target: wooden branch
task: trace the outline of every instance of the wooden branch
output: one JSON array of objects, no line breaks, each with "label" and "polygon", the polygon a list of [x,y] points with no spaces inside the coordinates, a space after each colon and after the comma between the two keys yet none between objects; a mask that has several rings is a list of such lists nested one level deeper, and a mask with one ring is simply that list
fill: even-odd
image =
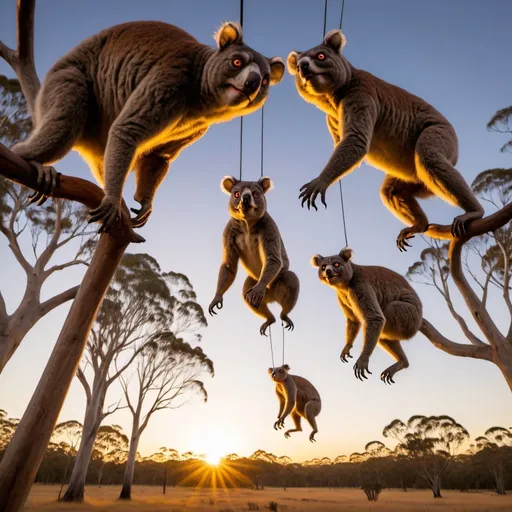
[{"label": "wooden branch", "polygon": [[86,404],[89,405],[92,399],[91,389],[83,371],[80,367],[78,367],[76,376],[83,387],[86,395]]},{"label": "wooden branch", "polygon": [[[83,179],[60,174],[55,192],[52,197],[67,199],[78,202],[91,209],[98,207],[104,196],[103,190],[95,184],[89,181]],[[33,190],[38,190],[37,183],[37,172],[26,161],[0,144],[0,174],[12,181],[32,189]],[[117,229],[122,229],[127,231],[127,235],[128,242],[139,243],[146,241],[143,237],[135,233],[128,220],[129,213],[127,208],[123,201],[123,222],[118,224]]]},{"label": "wooden branch", "polygon": [[42,317],[57,307],[61,305],[70,300],[74,299],[79,289],[79,286],[75,286],[49,299],[41,304],[39,310]]},{"label": "wooden branch", "polygon": [[[473,237],[482,235],[486,233],[494,231],[503,226],[512,220],[512,203],[505,206],[500,210],[484,218],[472,221],[466,227],[466,234],[464,238],[466,241]],[[451,225],[430,224],[428,230],[422,234],[436,239],[451,240],[454,238],[451,232]]]},{"label": "wooden branch", "polygon": [[461,239],[453,239],[450,244],[449,251],[450,270],[453,279],[475,321],[489,342],[494,346],[504,339],[502,335],[484,306],[473,289],[469,284],[464,275],[461,262],[461,252],[465,241]]},{"label": "wooden branch", "polygon": [[453,342],[445,337],[429,322],[424,318],[420,330],[435,347],[449,354],[462,357],[468,357],[487,360],[494,363],[492,349],[489,345],[478,346]]},{"label": "wooden branch", "polygon": [[17,62],[16,64],[17,59],[15,51],[8,47],[1,41],[0,42],[0,57],[4,59],[14,70],[17,65]]}]

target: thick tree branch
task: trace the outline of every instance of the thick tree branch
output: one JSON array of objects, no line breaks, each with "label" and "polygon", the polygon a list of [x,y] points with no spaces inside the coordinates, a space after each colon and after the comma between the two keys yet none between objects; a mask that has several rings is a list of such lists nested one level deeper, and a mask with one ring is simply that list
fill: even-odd
[{"label": "thick tree branch", "polygon": [[453,239],[450,244],[449,251],[450,268],[452,277],[466,303],[466,304],[477,324],[487,339],[492,345],[496,345],[500,340],[504,340],[504,338],[498,329],[484,306],[472,288],[467,281],[464,275],[461,262],[461,252],[465,241],[460,239]]},{"label": "thick tree branch", "polygon": [[75,286],[49,299],[41,304],[39,309],[41,317],[45,315],[57,307],[70,300],[74,299],[78,291],[79,286]]},{"label": "thick tree branch", "polygon": [[447,353],[455,356],[476,358],[477,359],[482,359],[493,362],[492,349],[489,345],[482,346],[478,346],[456,343],[448,339],[438,332],[433,325],[424,318],[420,330],[435,347]]},{"label": "thick tree branch", "polygon": [[7,324],[8,318],[7,310],[5,300],[0,290],[0,335],[1,333],[1,329]]},{"label": "thick tree branch", "polygon": [[90,403],[92,398],[91,389],[83,371],[80,367],[78,367],[77,372],[77,377],[84,389],[86,396],[86,403],[88,404]]},{"label": "thick tree branch", "polygon": [[3,58],[14,70],[17,66],[17,57],[15,51],[8,47],[1,41],[0,42],[0,57]]},{"label": "thick tree branch", "polygon": [[[83,179],[63,175],[59,175],[58,183],[53,197],[62,198],[81,203],[90,209],[98,207],[104,196],[103,190],[93,183]],[[23,159],[0,144],[0,174],[4,176],[12,181],[25,186],[33,190],[37,190],[37,178],[36,171]],[[118,225],[118,229],[127,229],[126,238],[129,242],[137,243],[144,242],[145,239],[133,231],[129,217],[129,212],[123,201],[123,222]]]},{"label": "thick tree branch", "polygon": [[[505,206],[500,210],[484,218],[472,221],[466,227],[466,233],[465,237],[467,240],[473,237],[482,235],[496,230],[508,223],[512,218],[512,203]],[[451,232],[451,225],[430,224],[428,230],[422,234],[436,239],[451,240],[454,238]]]}]

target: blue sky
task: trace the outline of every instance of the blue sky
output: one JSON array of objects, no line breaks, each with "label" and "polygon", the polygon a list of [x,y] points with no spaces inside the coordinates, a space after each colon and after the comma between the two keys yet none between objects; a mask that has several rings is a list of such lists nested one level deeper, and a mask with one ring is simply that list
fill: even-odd
[{"label": "blue sky", "polygon": [[[406,419],[414,414],[450,414],[476,437],[493,425],[511,425],[510,392],[498,369],[487,362],[456,358],[436,350],[421,334],[405,344],[411,367],[397,375],[395,386],[387,387],[377,377],[393,360],[377,347],[370,364],[373,376],[363,383],[356,380],[350,365],[343,365],[338,357],[344,341],[344,320],[333,291],[321,284],[308,260],[314,253],[333,254],[344,246],[337,185],[327,192],[328,209],[314,213],[301,208],[297,197],[301,186],[319,174],[333,150],[323,114],[298,96],[292,77],[286,74],[281,84],[273,87],[265,109],[265,173],[275,181],[275,189],[268,194],[268,209],[279,226],[294,270],[302,281],[299,302],[291,315],[297,329],[286,337],[286,359],[293,373],[306,377],[318,388],[323,400],[316,445],[307,442],[308,430],[287,440],[272,428],[278,405],[267,371],[270,361],[268,341],[257,332],[261,321],[244,306],[240,291],[245,277],[243,269],[225,297],[223,310],[204,328],[203,348],[215,362],[216,377],[206,381],[210,399],[205,406],[198,399],[180,410],[157,413],[141,440],[140,452],[147,455],[162,446],[205,452],[214,443],[228,451],[248,455],[259,448],[299,460],[361,451],[368,440],[381,439],[382,428],[394,418]],[[511,3],[505,0],[482,1],[468,0],[413,2],[405,0],[345,0],[344,31],[348,40],[344,55],[354,64],[429,101],[453,123],[459,138],[460,157],[457,167],[469,182],[483,169],[511,166],[510,155],[499,153],[504,137],[486,130],[486,123],[496,110],[511,104],[512,69],[509,65]],[[141,232],[148,242],[129,248],[134,252],[147,252],[157,259],[163,269],[187,273],[205,310],[213,297],[221,254],[221,234],[227,219],[227,197],[218,189],[221,176],[238,173],[239,120],[212,127],[206,136],[181,154],[158,192],[150,222]],[[41,80],[54,61],[84,38],[111,25],[131,20],[160,20],[179,25],[205,44],[213,44],[212,34],[222,21],[239,19],[237,0],[139,1],[118,0],[77,2],[47,0],[37,3],[35,63]],[[384,265],[404,274],[425,246],[419,237],[407,253],[398,253],[394,240],[402,225],[380,202],[379,189],[383,174],[365,164],[343,180],[349,245],[354,249],[356,263]],[[268,57],[308,48],[321,42],[323,23],[323,2],[283,0],[245,0],[244,41]],[[50,354],[67,311],[67,305],[47,316],[30,332],[0,378],[0,407],[18,418],[23,413]],[[416,285],[424,304],[424,315],[446,336],[461,343],[464,339],[440,298],[429,288]],[[11,311],[19,302],[24,275],[10,254],[5,239],[0,239],[1,256],[0,287]],[[257,179],[259,175],[260,112],[244,120],[244,178]],[[0,38],[11,46],[15,41],[15,4],[13,0],[0,4]],[[79,383],[74,381],[60,419],[83,419],[85,398]],[[458,211],[436,199],[422,202],[432,222],[450,223]],[[56,166],[62,172],[91,179],[86,164],[73,152]],[[82,272],[76,269],[53,279],[44,291],[46,297],[79,280]],[[509,320],[496,293],[488,307],[501,327]],[[340,1],[329,1],[327,30],[338,26]],[[129,430],[129,416],[122,411],[110,419]],[[125,199],[133,207],[133,175],[125,187]],[[280,329],[274,328],[275,351],[280,352]],[[0,62],[0,74],[13,74],[5,64]],[[362,349],[360,337],[354,347],[354,356]],[[454,290],[458,309],[464,310]]]}]

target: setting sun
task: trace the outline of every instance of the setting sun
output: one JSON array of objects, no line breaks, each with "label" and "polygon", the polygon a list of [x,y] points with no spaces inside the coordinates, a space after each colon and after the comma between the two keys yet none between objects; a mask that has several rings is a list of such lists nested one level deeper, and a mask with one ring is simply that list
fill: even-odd
[{"label": "setting sun", "polygon": [[220,462],[222,456],[214,454],[208,454],[205,459],[208,464],[214,466],[218,466]]}]

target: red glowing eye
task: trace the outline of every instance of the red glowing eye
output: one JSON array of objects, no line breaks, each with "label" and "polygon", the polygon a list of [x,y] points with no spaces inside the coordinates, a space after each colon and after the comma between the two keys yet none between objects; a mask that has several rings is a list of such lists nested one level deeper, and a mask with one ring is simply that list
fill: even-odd
[{"label": "red glowing eye", "polygon": [[336,268],[339,267],[340,264],[337,262],[335,263],[334,264],[334,265]]},{"label": "red glowing eye", "polygon": [[325,60],[325,55],[322,53],[321,53],[317,55],[317,59],[320,60]]},{"label": "red glowing eye", "polygon": [[238,68],[242,66],[242,63],[241,59],[236,59],[233,61],[233,65]]},{"label": "red glowing eye", "polygon": [[237,191],[234,193],[234,197],[236,198],[239,198],[241,194],[239,191]]},{"label": "red glowing eye", "polygon": [[266,78],[262,80],[262,85],[266,86],[268,83],[268,79]]},{"label": "red glowing eye", "polygon": [[259,197],[259,193],[257,192],[253,192],[253,196],[254,198],[258,198]]}]

